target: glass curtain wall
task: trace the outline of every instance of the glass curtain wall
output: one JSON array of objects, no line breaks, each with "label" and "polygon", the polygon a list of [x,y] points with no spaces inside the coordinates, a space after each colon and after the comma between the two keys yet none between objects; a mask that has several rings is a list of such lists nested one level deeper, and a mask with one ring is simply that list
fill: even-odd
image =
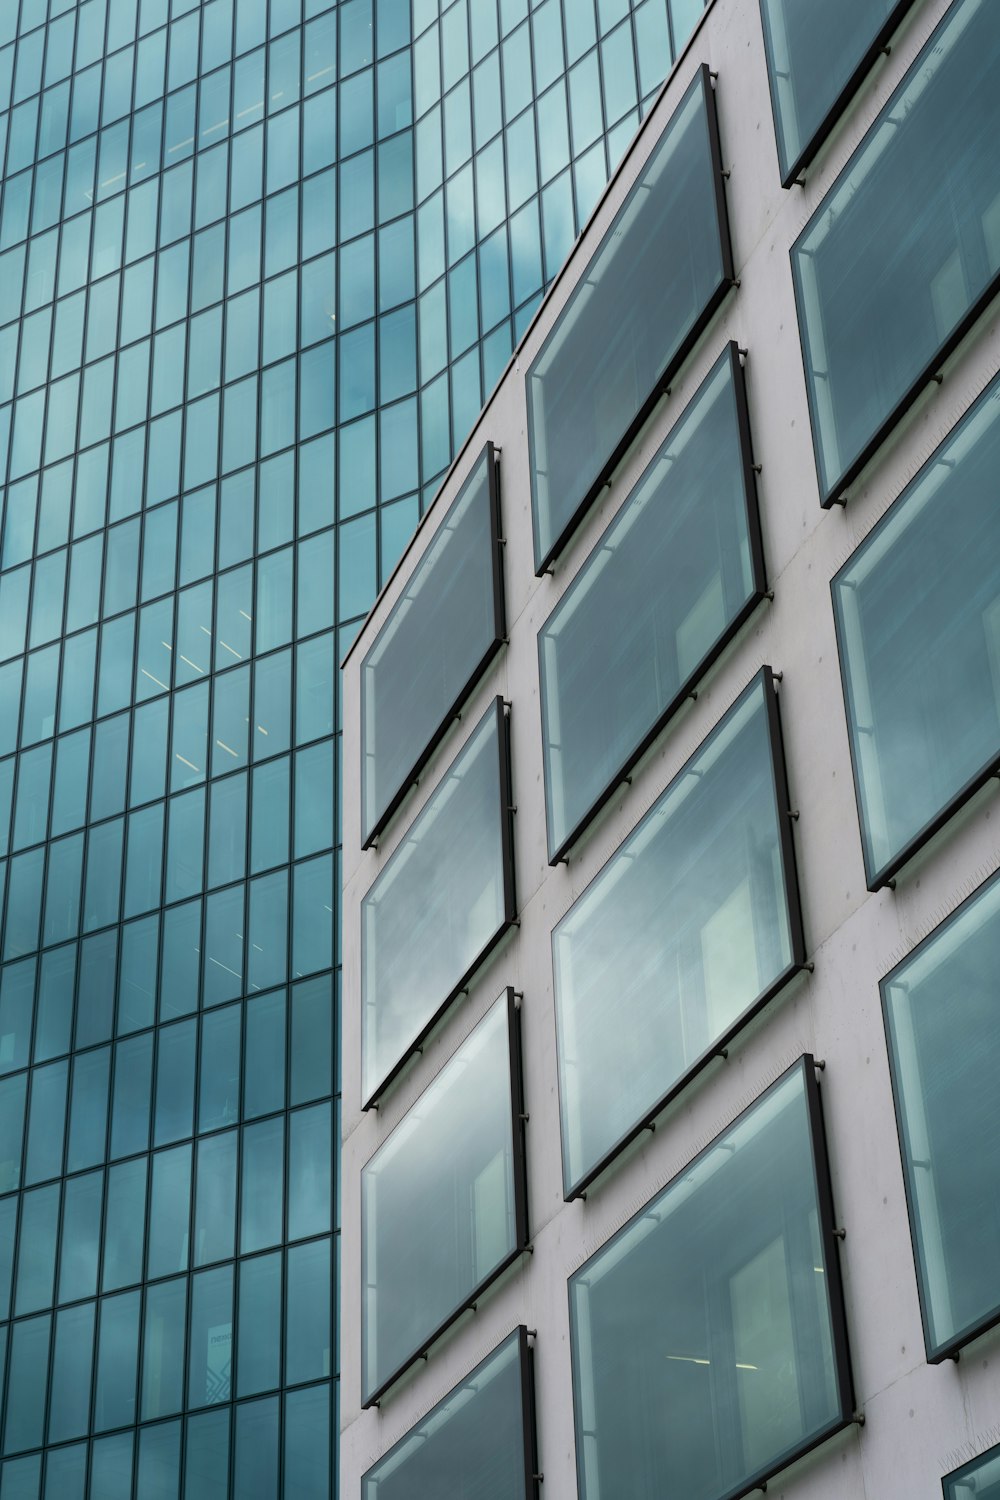
[{"label": "glass curtain wall", "polygon": [[0,885],[0,1374],[4,1382],[0,1490],[28,1496],[214,1500],[237,1494],[325,1499],[334,1489],[337,1033],[337,663],[702,7],[684,0],[463,0],[31,0],[0,5]]}]

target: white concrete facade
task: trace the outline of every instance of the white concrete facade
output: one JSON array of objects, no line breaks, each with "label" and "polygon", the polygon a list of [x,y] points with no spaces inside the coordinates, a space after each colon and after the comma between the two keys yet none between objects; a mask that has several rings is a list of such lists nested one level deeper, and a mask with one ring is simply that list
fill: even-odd
[{"label": "white concrete facade", "polygon": [[[938,1500],[943,1474],[1000,1440],[1000,1329],[980,1336],[955,1364],[926,1362],[878,985],[880,979],[1000,864],[1000,800],[994,781],[901,873],[895,890],[866,891],[829,581],[1000,367],[1000,304],[995,303],[857,481],[845,509],[820,508],[788,250],[947,8],[946,0],[916,4],[809,171],[804,188],[781,189],[757,0],[714,0],[463,449],[344,665],[341,1408],[341,1494],[356,1500],[362,1474],[520,1322],[534,1330],[539,1458],[545,1500],[569,1500],[577,1494],[567,1278],[803,1052],[826,1060],[821,1084],[836,1213],[847,1234],[840,1248],[855,1391],[865,1425],[850,1427],[772,1481],[768,1493],[792,1500]],[[625,1151],[580,1201],[563,1201],[551,947],[552,929],[764,663],[779,672],[783,733],[808,957],[816,970],[793,981],[664,1112],[655,1131]],[[771,603],[765,601],[617,794],[558,867],[547,863],[536,633],[729,339],[748,351],[745,370]],[[733,291],[548,576],[534,577],[524,373],[700,64],[714,72],[737,287]],[[533,1254],[527,1255],[371,1410],[361,1410],[360,1174],[361,1169],[507,984],[520,993],[527,1137],[528,1208]],[[360,908],[363,897],[492,699],[499,693],[510,705],[518,927],[506,937],[383,1099],[378,1111],[362,1112],[360,1076]],[[359,663],[487,440],[499,447],[508,640],[376,848],[361,852]]]}]

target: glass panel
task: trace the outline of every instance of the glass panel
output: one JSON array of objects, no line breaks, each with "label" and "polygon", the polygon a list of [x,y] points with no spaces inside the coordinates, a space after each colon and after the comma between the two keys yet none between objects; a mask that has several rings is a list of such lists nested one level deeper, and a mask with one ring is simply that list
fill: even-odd
[{"label": "glass panel", "polygon": [[362,1388],[368,1404],[526,1243],[520,1125],[512,1118],[514,998],[508,993],[496,1002],[362,1172],[362,1228],[364,1260]]},{"label": "glass panel", "polygon": [[[233,1270],[231,1265],[197,1275],[192,1278],[190,1346],[189,1353],[188,1405],[194,1407],[229,1402],[231,1394]],[[210,1437],[206,1441],[209,1454],[216,1452]],[[228,1450],[228,1431],[226,1426],[224,1447]]]},{"label": "glass panel", "polygon": [[578,1192],[594,1174],[789,976],[801,959],[801,934],[788,832],[787,803],[778,739],[776,701],[769,670],[763,671],[686,765],[552,933],[561,1106],[564,1183],[568,1194]]},{"label": "glass panel", "polygon": [[[406,1500],[434,1493],[435,1486],[443,1486],[446,1492],[462,1484],[480,1500],[527,1500],[535,1492],[528,1479],[535,1467],[531,1460],[535,1433],[526,1431],[522,1390],[530,1381],[530,1356],[523,1330],[517,1330],[379,1461],[362,1479],[362,1500]],[[533,1426],[533,1411],[527,1412]]]},{"label": "glass panel", "polygon": [[995,380],[833,581],[833,593],[869,890],[884,884],[947,811],[968,795],[1000,756],[1000,536],[993,497],[1000,454],[1000,382]]},{"label": "glass panel", "polygon": [[762,0],[761,10],[782,181],[786,187],[813,155],[826,135],[827,123],[871,62],[882,41],[906,11],[912,0],[839,0],[839,4],[814,9],[791,0]]},{"label": "glass panel", "polygon": [[485,955],[513,919],[508,852],[506,721],[499,706],[489,709],[362,902],[363,1087],[367,1098],[382,1087],[467,975]]},{"label": "glass panel", "polygon": [[1000,1124],[995,1106],[995,1069],[1000,1058],[1000,1014],[996,1002],[996,976],[1000,966],[1000,883],[995,878],[929,937],[882,985],[892,1073],[928,1355],[939,1361],[1000,1317],[1000,1201],[990,1186],[1000,1176]]},{"label": "glass panel", "polygon": [[949,10],[791,252],[822,503],[834,501],[862,468],[887,428],[935,372],[935,366],[1000,274],[1000,157],[993,147],[1000,131],[1000,94],[994,84],[1000,61],[1000,10],[988,0],[959,0]]},{"label": "glass panel", "polygon": [[549,858],[559,857],[590,815],[633,762],[651,733],[662,724],[742,621],[764,587],[742,376],[734,346],[729,347],[666,439],[540,633],[539,647]]},{"label": "glass panel", "polygon": [[497,560],[497,474],[492,448],[489,444],[440,525],[362,664],[362,834],[366,844],[385,822],[419,766],[499,643],[504,630]]},{"label": "glass panel", "polygon": [[285,1427],[283,1493],[299,1500],[329,1500],[331,1490],[330,1385],[323,1385],[287,1394],[285,1398]]},{"label": "glass panel", "polygon": [[839,1278],[811,1057],[803,1059],[571,1278],[569,1290],[580,1500],[610,1493],[644,1494],[677,1493],[695,1500],[748,1493],[797,1455],[851,1420],[851,1395]]},{"label": "glass panel", "polygon": [[719,172],[714,98],[706,68],[701,68],[527,375],[529,437],[536,568],[542,571],[597,490],[602,479],[727,289],[733,273]]},{"label": "glass panel", "polygon": [[945,1500],[968,1500],[969,1495],[974,1495],[976,1500],[1000,1500],[1000,1447],[995,1447],[944,1478],[943,1485]]}]

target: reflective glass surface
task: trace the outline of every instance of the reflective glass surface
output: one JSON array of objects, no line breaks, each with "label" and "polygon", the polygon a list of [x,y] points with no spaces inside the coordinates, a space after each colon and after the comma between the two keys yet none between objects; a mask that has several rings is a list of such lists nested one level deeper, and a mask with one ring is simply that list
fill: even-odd
[{"label": "reflective glass surface", "polygon": [[687,1500],[725,1500],[748,1492],[850,1420],[851,1390],[839,1273],[830,1215],[828,1179],[811,1058],[804,1058],[569,1280],[578,1472],[581,1500],[611,1494],[683,1494]]},{"label": "reflective glass surface", "polygon": [[499,556],[498,473],[491,444],[487,447],[443,521],[362,663],[362,837],[367,843],[385,822],[417,767],[422,763],[505,634]]},{"label": "reflective glass surface", "polygon": [[534,1416],[532,1405],[531,1357],[524,1328],[519,1328],[365,1474],[362,1483],[362,1500],[449,1500],[459,1483],[471,1488],[478,1500],[531,1500],[538,1492],[533,1478]]},{"label": "reflective glass surface", "polygon": [[364,1285],[362,1305],[363,1397],[369,1404],[518,1252],[527,1240],[520,1067],[513,996],[509,991],[497,1001],[363,1170],[361,1182]]},{"label": "reflective glass surface", "polygon": [[837,5],[817,8],[805,0],[760,0],[782,180],[786,187],[817,151],[850,92],[876,57],[882,41],[904,14],[912,0],[840,0]]},{"label": "reflective glass surface", "polygon": [[1000,158],[994,148],[1000,129],[1000,96],[994,84],[1000,60],[1000,10],[989,0],[959,0],[951,8],[792,249],[792,261],[821,499],[825,505],[837,499],[869,458],[891,424],[926,384],[992,291],[1000,270]]},{"label": "reflective glass surface", "polygon": [[833,581],[833,593],[869,888],[879,888],[1000,761],[1000,530],[996,522],[995,477],[1000,459],[1000,381],[994,381]]},{"label": "reflective glass surface", "polygon": [[362,902],[362,1045],[363,1093],[368,1102],[382,1089],[457,991],[514,919],[506,720],[499,700],[487,712],[432,794]]},{"label": "reflective glass surface", "polygon": [[944,1500],[967,1500],[968,1495],[974,1495],[977,1500],[1000,1500],[1000,1447],[995,1447],[945,1477],[943,1481]]},{"label": "reflective glass surface", "polygon": [[705,67],[691,85],[526,376],[535,557],[539,572],[558,550],[572,528],[727,289],[732,276],[713,92]]},{"label": "reflective glass surface", "polygon": [[995,1106],[995,1069],[1000,1059],[1000,1016],[996,1002],[996,976],[1000,968],[1000,883],[995,879],[943,925],[883,982],[883,998],[928,1357],[940,1360],[1000,1317],[1000,1208],[994,1184],[1000,1179],[1000,1124]]},{"label": "reflective glass surface", "polygon": [[549,857],[558,859],[589,816],[619,781],[763,593],[764,579],[742,371],[731,345],[693,398],[539,634],[542,722]]},{"label": "reflective glass surface", "polygon": [[789,976],[802,960],[802,942],[774,688],[766,668],[693,756],[552,933],[564,1181],[567,1195],[578,1193],[598,1170]]}]

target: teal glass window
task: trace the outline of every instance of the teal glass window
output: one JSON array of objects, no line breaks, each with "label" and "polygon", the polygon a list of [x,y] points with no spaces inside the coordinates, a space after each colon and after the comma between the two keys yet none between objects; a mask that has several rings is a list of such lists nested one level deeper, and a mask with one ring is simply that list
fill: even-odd
[{"label": "teal glass window", "polygon": [[775,689],[770,668],[763,669],[557,926],[552,937],[561,1111],[564,1188],[573,1198],[803,965],[804,952]]},{"label": "teal glass window", "polygon": [[459,1482],[472,1487],[479,1500],[536,1500],[539,1492],[535,1444],[534,1392],[532,1356],[525,1327],[520,1326],[484,1360],[366,1473],[362,1481],[362,1500],[407,1500],[432,1494],[436,1485],[453,1486]]},{"label": "teal glass window", "polygon": [[901,415],[934,376],[994,294],[1000,272],[1000,158],[993,147],[1000,131],[1000,95],[994,85],[1000,58],[1000,11],[987,0],[958,0],[948,11],[792,249],[792,263],[821,501],[825,505],[839,501]]},{"label": "teal glass window", "polygon": [[453,719],[470,690],[500,646],[505,632],[499,534],[500,530],[497,460],[491,444],[487,444],[365,657],[362,666],[362,839],[367,848],[386,824]]},{"label": "teal glass window", "polygon": [[1000,383],[997,379],[987,389],[833,580],[832,588],[868,887],[874,891],[885,884],[1000,765],[1000,536],[993,499],[994,477],[1000,458]]},{"label": "teal glass window", "polygon": [[363,900],[361,918],[363,1094],[372,1103],[515,919],[510,817],[508,728],[501,702],[497,699],[473,732]]},{"label": "teal glass window", "polygon": [[528,429],[536,571],[543,571],[613,470],[652,407],[729,289],[733,276],[713,90],[707,68],[701,68],[527,374]]},{"label": "teal glass window", "polygon": [[512,990],[498,999],[363,1170],[361,1178],[363,1262],[362,1331],[362,1404],[369,1407],[527,1245],[526,1195],[517,1013]]},{"label": "teal glass window", "polygon": [[939,1363],[1000,1318],[1000,1203],[994,1186],[1000,1178],[1000,1128],[995,1107],[995,1068],[1000,1057],[1000,1029],[995,980],[1000,964],[1000,883],[995,877],[940,926],[881,983],[899,1133],[928,1358]]},{"label": "teal glass window", "polygon": [[782,182],[787,188],[818,151],[846,105],[913,1],[910,0],[846,0],[818,10],[801,0],[762,0],[761,9]]},{"label": "teal glass window", "polygon": [[814,1059],[806,1055],[575,1274],[569,1284],[578,1475],[581,1500],[606,1494],[678,1494],[710,1500],[746,1495],[852,1420],[853,1402],[841,1285]]},{"label": "teal glass window", "polygon": [[975,1496],[975,1500],[1000,1500],[1000,1446],[992,1448],[982,1455],[945,1476],[942,1482],[945,1500],[967,1500],[970,1494]]},{"label": "teal glass window", "polygon": [[730,345],[690,402],[538,635],[549,859],[558,860],[671,717],[765,593],[765,581],[744,384],[735,346]]}]

